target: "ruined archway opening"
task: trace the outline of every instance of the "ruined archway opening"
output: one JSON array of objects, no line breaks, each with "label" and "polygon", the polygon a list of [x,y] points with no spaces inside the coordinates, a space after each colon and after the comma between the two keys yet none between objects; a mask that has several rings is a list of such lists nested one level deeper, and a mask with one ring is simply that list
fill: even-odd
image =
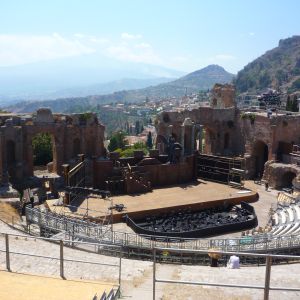
[{"label": "ruined archway opening", "polygon": [[206,128],[204,128],[202,134],[202,152],[206,154],[213,154],[213,145],[212,145],[215,138],[215,134],[210,129]]},{"label": "ruined archway opening", "polygon": [[281,179],[280,186],[282,188],[291,188],[293,187],[293,183],[292,182],[295,177],[296,177],[296,173],[292,172],[293,171],[289,171],[283,174]]},{"label": "ruined archway opening", "polygon": [[253,148],[253,155],[255,159],[255,177],[261,177],[263,176],[264,168],[265,163],[268,161],[268,148],[267,144],[261,141],[256,141]]},{"label": "ruined archway opening", "polygon": [[46,132],[47,133],[41,133],[37,134],[32,138],[33,160],[34,171],[41,170],[47,170],[51,172],[53,167],[52,165],[54,148],[53,137],[51,134]]},{"label": "ruined archway opening", "polygon": [[277,155],[277,160],[283,162],[289,162],[289,155],[293,150],[293,143],[289,143],[281,141],[280,140],[278,144]]}]

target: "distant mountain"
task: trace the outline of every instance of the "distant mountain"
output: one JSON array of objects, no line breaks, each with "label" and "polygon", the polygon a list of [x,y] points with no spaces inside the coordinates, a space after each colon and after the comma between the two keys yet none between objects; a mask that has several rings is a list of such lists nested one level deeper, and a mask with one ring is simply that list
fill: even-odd
[{"label": "distant mountain", "polygon": [[234,75],[229,73],[219,66],[215,65],[210,65],[202,69],[194,72],[193,72],[173,81],[141,89],[137,89],[125,91],[119,91],[111,94],[103,95],[97,95],[85,97],[68,98],[44,101],[34,101],[18,103],[6,108],[7,110],[17,112],[31,112],[42,106],[51,108],[55,112],[67,112],[72,110],[72,107],[77,106],[84,108],[90,106],[94,106],[98,104],[102,104],[114,102],[136,102],[143,101],[147,98],[152,99],[156,99],[168,97],[177,97],[185,95],[186,93],[196,93],[201,90],[206,90],[211,88],[216,83],[227,83],[233,81]]},{"label": "distant mountain", "polygon": [[300,89],[300,36],[294,36],[290,38],[280,40],[278,47],[268,51],[244,67],[245,68],[238,73],[235,82],[238,92],[255,91],[255,92],[260,91],[266,88],[282,89],[282,90],[291,92]]},{"label": "distant mountain", "polygon": [[[91,95],[95,95],[108,94],[113,93],[119,91],[137,89],[145,88],[150,86],[168,82],[174,80],[174,78],[168,78],[160,78],[138,79],[130,78],[126,78],[109,82],[96,84],[82,87],[72,88],[60,90],[52,94],[51,98],[64,97],[83,97]],[[50,95],[47,96],[50,98]]]},{"label": "distant mountain", "polygon": [[[68,97],[73,97],[111,93],[120,90],[136,89],[172,80],[186,74],[180,71],[169,69],[164,67],[139,63],[134,63],[122,62],[96,54],[90,54],[81,56],[46,61],[35,63],[0,68],[0,104],[5,103],[12,102],[16,100],[41,100]],[[139,78],[133,80],[130,78]]]}]

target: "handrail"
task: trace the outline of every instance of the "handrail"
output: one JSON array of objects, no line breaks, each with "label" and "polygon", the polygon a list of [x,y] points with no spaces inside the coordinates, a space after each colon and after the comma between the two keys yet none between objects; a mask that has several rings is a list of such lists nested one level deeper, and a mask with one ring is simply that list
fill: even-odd
[{"label": "handrail", "polygon": [[[220,251],[200,250],[188,250],[164,248],[160,247],[155,247],[153,250],[153,300],[155,300],[156,296],[156,283],[180,284],[187,285],[211,286],[218,287],[222,287],[243,288],[264,290],[263,300],[269,300],[269,290],[286,291],[300,291],[300,286],[299,288],[295,288],[280,286],[270,287],[270,278],[272,263],[272,258],[295,259],[300,259],[300,256],[285,255],[267,254],[252,253],[238,252]],[[167,251],[180,253],[207,254],[235,255],[242,256],[266,258],[265,269],[265,276],[264,285],[259,285],[231,284],[220,282],[194,281],[172,280],[161,278],[157,278],[156,273],[156,263],[157,251]]]},{"label": "handrail", "polygon": [[[11,254],[25,256],[40,258],[50,259],[55,261],[60,260],[60,276],[65,280],[64,271],[64,262],[73,262],[85,264],[89,264],[110,267],[118,268],[118,286],[120,289],[122,278],[121,274],[122,266],[122,254],[121,247],[116,245],[110,245],[108,250],[106,251],[110,251],[114,252],[118,250],[119,256],[118,264],[86,260],[67,258],[64,257],[64,244],[68,245],[71,241],[70,240],[50,238],[39,237],[35,237],[31,236],[12,233],[6,233],[0,232],[0,236],[4,236],[5,240],[5,249],[0,249],[0,252],[6,253],[6,269],[11,272]],[[18,237],[22,237],[26,239],[42,240],[46,241],[57,242],[59,243],[59,251],[58,256],[54,256],[42,255],[34,253],[28,253],[20,251],[10,251],[10,236]],[[92,243],[86,242],[76,241],[76,243],[88,245],[107,246],[107,245],[99,243]],[[112,250],[115,248],[117,250]]]},{"label": "handrail", "polygon": [[51,213],[45,213],[33,208],[26,208],[26,216],[28,224],[33,223],[59,231],[73,231],[75,234],[80,232],[86,235],[89,239],[93,239],[97,242],[105,241],[111,244],[121,245],[127,247],[136,247],[150,250],[154,247],[159,246],[171,246],[173,249],[177,247],[183,249],[190,249],[203,250],[213,248],[217,248],[223,250],[230,250],[246,252],[250,250],[258,252],[265,251],[270,251],[278,249],[284,249],[300,246],[300,235],[294,235],[274,237],[267,235],[260,235],[257,237],[248,237],[224,239],[201,239],[177,238],[175,243],[171,242],[175,239],[157,236],[154,237],[159,240],[153,240],[153,236],[149,235],[138,235],[134,233],[121,232],[117,231],[108,231],[103,233],[104,226],[100,226],[97,223],[71,219],[67,217],[60,218],[57,216],[51,216]]}]

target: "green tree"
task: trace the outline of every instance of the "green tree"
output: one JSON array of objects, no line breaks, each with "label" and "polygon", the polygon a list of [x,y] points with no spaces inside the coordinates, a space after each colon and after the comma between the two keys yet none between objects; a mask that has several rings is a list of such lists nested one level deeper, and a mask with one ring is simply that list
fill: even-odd
[{"label": "green tree", "polygon": [[294,95],[291,107],[291,111],[294,112],[298,112],[299,110],[298,106],[297,95]]},{"label": "green tree", "polygon": [[291,111],[292,107],[291,109],[291,102],[290,95],[288,95],[286,103],[286,111]]},{"label": "green tree", "polygon": [[37,166],[46,165],[53,160],[52,146],[51,135],[48,133],[40,133],[35,136],[32,140],[33,153],[34,157],[34,165],[39,165]]},{"label": "green tree", "polygon": [[146,155],[148,154],[148,150],[146,144],[143,142],[138,142],[133,145],[127,148],[123,151],[120,154],[121,157],[133,157],[135,149],[136,150],[140,150],[144,152],[144,155]]},{"label": "green tree", "polygon": [[135,132],[137,136],[141,131],[140,125],[140,121],[138,119],[135,124]]},{"label": "green tree", "polygon": [[127,144],[126,136],[125,132],[121,131],[118,131],[111,136],[109,146],[108,144],[108,149],[111,153],[112,152],[119,148],[122,149],[124,149]]},{"label": "green tree", "polygon": [[149,131],[147,136],[147,140],[146,144],[148,148],[148,149],[152,149],[153,145],[152,135],[151,131]]}]

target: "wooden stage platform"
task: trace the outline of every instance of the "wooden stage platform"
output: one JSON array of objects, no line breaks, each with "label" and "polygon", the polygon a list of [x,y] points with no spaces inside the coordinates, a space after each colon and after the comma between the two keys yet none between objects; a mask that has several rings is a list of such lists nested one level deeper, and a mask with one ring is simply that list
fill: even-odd
[{"label": "wooden stage platform", "polygon": [[[224,203],[231,204],[240,204],[242,201],[247,202],[255,202],[258,198],[258,193],[248,190],[239,190],[226,185],[207,181],[199,180],[196,182],[155,189],[149,193],[134,195],[113,196],[113,205],[118,204],[124,204],[125,208],[122,212],[113,211],[113,222],[117,223],[122,221],[122,217],[126,214],[134,218],[141,218],[153,214],[163,213],[188,208],[192,210],[196,210],[223,205]],[[100,218],[108,213],[111,202],[92,195],[80,203],[73,203],[70,205],[78,207],[76,214],[84,215],[88,207],[88,215],[93,218]],[[46,200],[50,210],[63,211],[67,214],[74,214],[74,209],[71,210],[67,207],[62,208],[53,206],[53,200]]]}]

